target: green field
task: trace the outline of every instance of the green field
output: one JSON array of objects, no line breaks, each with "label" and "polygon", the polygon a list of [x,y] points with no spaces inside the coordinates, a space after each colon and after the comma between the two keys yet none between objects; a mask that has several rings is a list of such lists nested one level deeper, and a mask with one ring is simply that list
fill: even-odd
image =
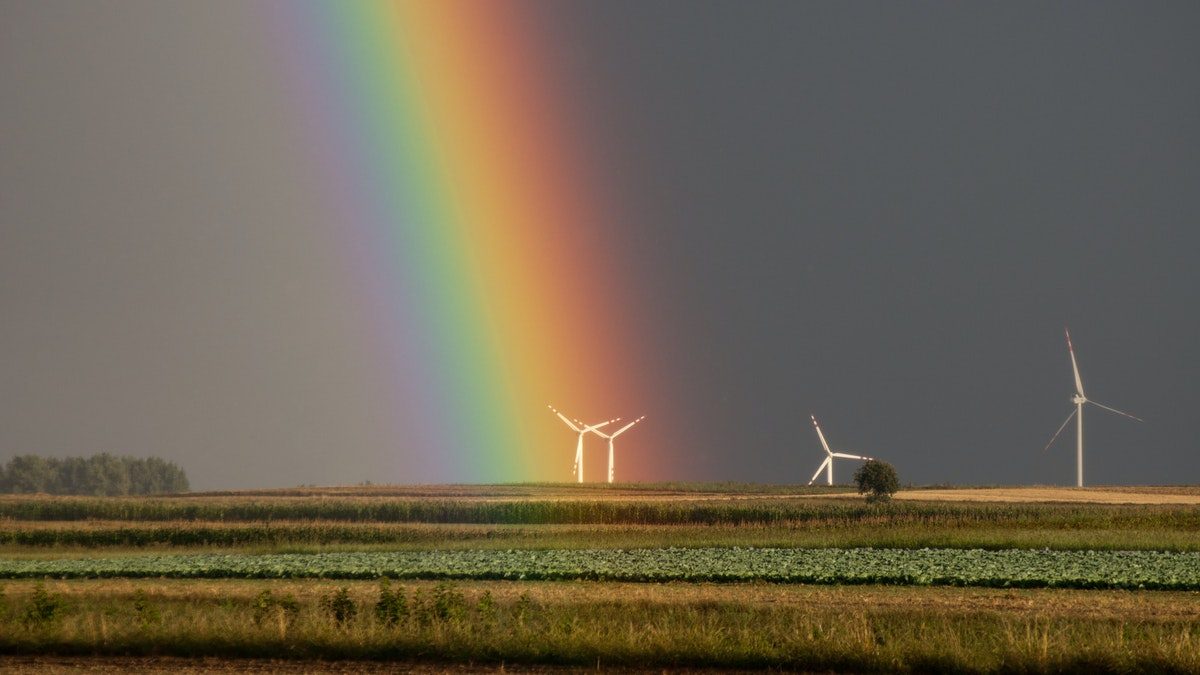
[{"label": "green field", "polygon": [[[1200,660],[1200,505],[1179,504],[984,503],[968,501],[902,501],[870,506],[838,489],[705,485],[616,486],[531,485],[308,489],[150,498],[0,497],[0,652],[12,655],[120,655],[152,658],[214,656],[236,670],[242,658],[401,660],[405,663],[463,667],[469,664],[754,668],[848,671],[1196,672]],[[383,577],[391,579],[391,615],[378,613]],[[354,607],[340,622],[333,600],[344,586],[341,608]]]},{"label": "green field", "polygon": [[1125,589],[1200,590],[1200,554],[1139,551],[1084,551],[943,549],[663,548],[647,549],[472,550],[396,552],[349,552],[306,554],[217,554],[140,556],[109,558],[0,560],[0,578],[146,578],[263,579],[314,578],[341,579],[419,579],[576,580],[663,582],[762,582],[779,583],[937,585],[1038,588],[1042,587]]}]

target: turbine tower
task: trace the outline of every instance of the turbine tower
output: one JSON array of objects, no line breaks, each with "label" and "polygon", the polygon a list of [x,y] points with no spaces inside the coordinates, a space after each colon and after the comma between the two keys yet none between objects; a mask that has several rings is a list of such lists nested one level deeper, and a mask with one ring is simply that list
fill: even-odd
[{"label": "turbine tower", "polygon": [[810,487],[824,469],[826,473],[827,485],[833,485],[833,462],[834,458],[862,460],[871,460],[871,457],[860,456],[837,452],[832,451],[823,434],[815,417],[810,415],[820,441],[827,456],[808,483]]},{"label": "turbine tower", "polygon": [[[586,425],[577,420],[572,420],[568,418],[552,406],[548,405],[548,408],[552,410],[566,425],[579,434],[577,443],[574,466],[571,473],[576,474],[578,484],[583,482],[583,447],[585,434],[589,432],[596,432],[596,430],[620,419],[616,418],[591,425]],[[610,476],[611,474],[611,459],[610,461]]]},{"label": "turbine tower", "polygon": [[632,422],[619,429],[611,434],[606,434],[597,430],[593,432],[608,440],[608,483],[612,483],[614,479],[614,439],[621,434],[628,430],[639,422],[645,419],[645,414]]},{"label": "turbine tower", "polygon": [[1064,421],[1045,447],[1044,451],[1050,447],[1065,428],[1073,416],[1076,418],[1077,438],[1077,466],[1076,487],[1083,487],[1083,406],[1088,403],[1109,411],[1132,419],[1140,422],[1145,421],[1130,414],[1088,399],[1085,395],[1075,354],[1068,330],[1064,328],[1072,365],[1076,390],[1070,401],[1077,406]]}]

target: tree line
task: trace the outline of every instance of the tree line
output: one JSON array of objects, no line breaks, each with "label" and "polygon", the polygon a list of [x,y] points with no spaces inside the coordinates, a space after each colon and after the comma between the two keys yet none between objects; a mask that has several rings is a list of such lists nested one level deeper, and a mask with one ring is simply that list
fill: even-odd
[{"label": "tree line", "polygon": [[185,472],[176,464],[156,457],[140,458],[101,453],[90,457],[71,457],[63,458],[22,455],[14,457],[6,464],[0,467],[0,493],[41,493],[69,495],[114,496],[188,492],[189,484]]}]

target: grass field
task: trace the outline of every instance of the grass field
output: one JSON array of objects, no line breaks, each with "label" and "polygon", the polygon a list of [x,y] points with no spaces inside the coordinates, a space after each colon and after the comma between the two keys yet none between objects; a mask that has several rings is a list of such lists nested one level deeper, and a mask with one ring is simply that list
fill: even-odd
[{"label": "grass field", "polygon": [[[357,659],[611,666],[775,667],[864,672],[948,670],[1053,672],[1058,670],[1191,672],[1200,667],[1200,612],[1195,594],[872,587],[824,587],[755,585],[566,583],[408,583],[391,587],[405,596],[405,610],[392,625],[375,613],[380,588],[376,582],[124,581],[50,582],[47,592],[65,607],[51,623],[31,626],[13,609],[3,615],[0,649],[7,653]],[[342,587],[357,611],[341,624],[321,604]],[[28,605],[36,587],[32,582],[8,582],[5,595],[10,608]]]},{"label": "grass field", "polygon": [[[262,664],[305,663],[301,671],[342,668],[342,660],[393,661],[429,669],[514,666],[534,670],[560,667],[774,669],[868,672],[951,670],[975,672],[1195,672],[1200,670],[1200,591],[1096,590],[1104,587],[1134,588],[1160,578],[1164,588],[1200,588],[1188,579],[1200,572],[1200,490],[1193,488],[1051,488],[914,490],[887,505],[868,505],[844,488],[665,484],[642,486],[541,485],[309,488],[130,499],[0,496],[0,578],[0,644],[11,664],[99,669],[128,658],[127,667],[187,671],[176,659],[213,658],[222,670],[263,668]],[[354,579],[164,579],[175,569],[233,569],[260,564],[268,576],[288,576],[287,564],[313,574]],[[446,565],[465,565],[477,579],[393,580],[389,614],[375,611],[381,598],[378,574],[442,577]],[[104,567],[117,578],[64,580],[55,576]],[[1091,588],[979,588],[970,585],[1043,585]],[[555,581],[534,581],[529,570],[550,570]],[[854,565],[867,565],[867,577],[847,577]]]}]

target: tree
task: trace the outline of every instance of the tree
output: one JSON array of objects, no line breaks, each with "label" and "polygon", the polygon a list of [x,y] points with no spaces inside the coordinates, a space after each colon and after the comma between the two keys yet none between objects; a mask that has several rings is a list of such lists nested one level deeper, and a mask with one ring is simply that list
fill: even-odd
[{"label": "tree", "polygon": [[77,495],[110,496],[187,492],[190,488],[184,470],[175,464],[155,457],[146,458],[122,457],[102,453],[91,457],[44,458],[34,455],[16,456],[5,465],[0,465],[0,492],[67,494]]},{"label": "tree", "polygon": [[57,474],[54,466],[44,458],[34,455],[23,455],[12,458],[8,464],[6,474],[6,491],[18,493],[29,493],[48,492],[54,485]]},{"label": "tree", "polygon": [[888,463],[875,460],[869,460],[857,470],[854,476],[854,481],[860,494],[867,494],[867,502],[879,502],[888,501],[899,488],[900,484],[896,470]]}]

